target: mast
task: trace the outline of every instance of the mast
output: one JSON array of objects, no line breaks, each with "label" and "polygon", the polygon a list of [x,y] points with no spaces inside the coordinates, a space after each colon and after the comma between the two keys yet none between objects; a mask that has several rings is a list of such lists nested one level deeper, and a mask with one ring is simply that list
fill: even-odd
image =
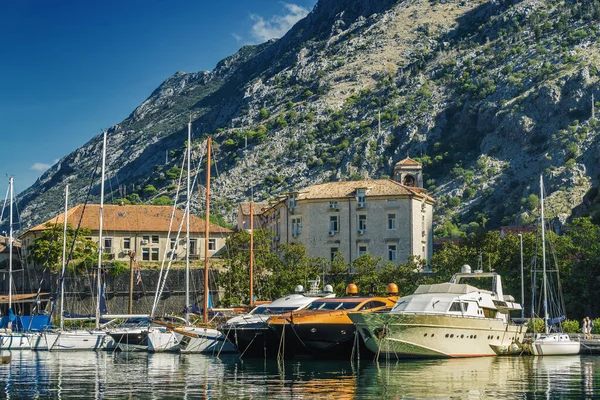
[{"label": "mast", "polygon": [[69,188],[68,183],[65,187],[65,204],[64,208],[63,229],[63,239],[62,260],[61,281],[60,294],[61,292],[60,301],[60,330],[62,331],[64,328],[64,315],[63,317],[64,309],[64,279],[66,268],[66,252],[67,230],[67,222],[68,202]]},{"label": "mast", "polygon": [[8,307],[12,310],[12,296],[13,276],[12,278],[13,265],[12,261],[13,257],[13,177],[10,177],[9,180],[10,195],[9,216],[9,300]]},{"label": "mast", "polygon": [[251,309],[253,305],[253,238],[254,216],[254,203],[252,198],[250,205],[250,242],[249,265],[250,287],[249,291],[250,299],[249,303]]},{"label": "mast", "polygon": [[101,192],[99,212],[99,241],[98,256],[97,279],[97,288],[96,311],[95,327],[99,330],[100,324],[100,302],[102,286],[101,283],[102,261],[103,250],[104,246],[103,241],[103,214],[104,192],[105,167],[106,153],[107,132],[103,131],[103,138],[102,162],[101,169]]},{"label": "mast", "polygon": [[208,283],[209,277],[208,271],[209,265],[208,259],[209,255],[209,229],[210,207],[210,177],[211,155],[211,139],[207,138],[207,157],[206,180],[206,204],[205,227],[205,244],[204,285],[204,296],[203,317],[204,323],[208,323],[208,307],[209,285]]},{"label": "mast", "polygon": [[542,237],[542,252],[543,274],[543,297],[544,319],[545,333],[548,334],[549,333],[548,324],[549,315],[548,317],[547,293],[547,282],[546,269],[545,246],[545,232],[544,209],[544,192],[543,179],[540,174],[540,193],[541,213]]},{"label": "mast", "polygon": [[190,120],[188,124],[187,154],[187,182],[186,221],[186,252],[185,287],[185,297],[184,318],[186,322],[189,322],[190,298],[189,290],[190,291],[189,283],[190,267],[189,257],[190,247],[190,239],[189,235],[190,227],[190,196],[191,198],[190,190],[191,182],[190,184],[191,166],[191,114],[190,116]]}]

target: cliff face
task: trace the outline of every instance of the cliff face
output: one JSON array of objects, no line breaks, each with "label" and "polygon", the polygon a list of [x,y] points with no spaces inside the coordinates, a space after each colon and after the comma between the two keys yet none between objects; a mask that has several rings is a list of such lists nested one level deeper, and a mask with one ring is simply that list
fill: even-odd
[{"label": "cliff face", "polygon": [[[176,167],[181,165],[188,120],[192,114],[196,162],[200,162],[206,134],[214,138],[216,167],[212,189],[213,204],[221,214],[232,219],[236,204],[254,192],[256,201],[269,199],[279,194],[321,181],[380,177],[391,174],[393,164],[408,154],[424,163],[426,186],[437,200],[436,213],[438,223],[449,220],[471,226],[487,221],[487,227],[531,222],[536,211],[527,198],[538,191],[539,174],[545,175],[550,214],[566,220],[571,214],[595,213],[598,181],[598,121],[592,117],[592,96],[599,100],[599,7],[596,3],[575,4],[561,1],[463,1],[321,0],[307,17],[295,25],[283,38],[255,46],[247,46],[220,62],[212,72],[178,73],[167,79],[127,119],[109,129],[108,176],[109,201],[135,193],[147,201],[164,194],[174,198]],[[100,154],[101,136],[96,137],[58,162],[19,197],[23,230],[61,211],[63,185],[69,181],[76,201],[83,202]],[[98,201],[99,183],[97,174],[91,194],[93,201]],[[194,199],[194,207],[201,212],[203,199]]]}]

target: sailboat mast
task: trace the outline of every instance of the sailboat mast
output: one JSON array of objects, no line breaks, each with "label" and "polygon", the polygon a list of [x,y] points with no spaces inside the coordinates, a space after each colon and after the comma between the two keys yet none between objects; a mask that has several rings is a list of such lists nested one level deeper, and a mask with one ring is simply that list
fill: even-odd
[{"label": "sailboat mast", "polygon": [[190,298],[190,288],[189,284],[190,266],[189,254],[190,250],[190,238],[189,234],[190,228],[190,199],[191,195],[190,191],[191,185],[190,181],[191,169],[191,115],[188,125],[187,154],[187,187],[186,191],[187,195],[186,214],[186,255],[185,290],[185,297],[184,318],[186,322],[189,322]]},{"label": "sailboat mast", "polygon": [[99,241],[98,256],[97,279],[97,288],[96,311],[95,326],[98,330],[100,326],[100,303],[102,286],[101,283],[102,261],[104,243],[103,245],[103,215],[104,193],[105,168],[106,154],[107,132],[103,131],[103,138],[102,162],[101,167],[101,191],[99,213]]},{"label": "sailboat mast", "polygon": [[13,177],[10,177],[9,180],[10,195],[9,216],[9,299],[8,297],[9,302],[8,306],[10,310],[12,307],[12,293],[13,279],[12,275],[13,267],[13,209]]},{"label": "sailboat mast", "polygon": [[65,187],[65,204],[64,208],[63,229],[63,238],[62,261],[62,266],[60,284],[61,282],[60,293],[61,293],[60,300],[60,330],[62,331],[64,328],[64,279],[66,267],[66,253],[67,231],[67,220],[68,202],[69,188],[68,183]]},{"label": "sailboat mast", "polygon": [[205,243],[204,284],[204,298],[203,317],[204,323],[208,323],[208,315],[209,277],[209,264],[208,260],[209,254],[209,229],[210,207],[210,177],[211,155],[211,139],[207,138],[207,156],[206,179],[206,204],[205,227]]},{"label": "sailboat mast", "polygon": [[250,280],[249,284],[250,286],[249,293],[250,297],[249,304],[251,309],[253,305],[253,239],[254,217],[254,203],[252,198],[250,205],[250,242],[249,265],[249,272]]},{"label": "sailboat mast", "polygon": [[549,315],[548,317],[547,291],[547,282],[546,269],[545,246],[545,231],[544,208],[544,192],[543,179],[540,175],[540,195],[541,208],[540,206],[542,241],[542,253],[543,275],[543,297],[544,319],[545,333],[548,334],[549,333],[548,324]]}]

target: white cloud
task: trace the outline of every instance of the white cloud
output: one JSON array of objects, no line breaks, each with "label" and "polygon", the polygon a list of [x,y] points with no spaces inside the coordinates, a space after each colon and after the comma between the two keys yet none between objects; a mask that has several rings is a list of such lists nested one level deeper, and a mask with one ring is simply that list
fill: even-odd
[{"label": "white cloud", "polygon": [[30,167],[30,170],[39,171],[39,172],[43,172],[47,170],[52,166],[49,164],[37,162]]},{"label": "white cloud", "polygon": [[267,20],[260,16],[255,14],[250,15],[250,17],[254,23],[251,30],[253,37],[257,40],[263,42],[273,38],[280,38],[297,22],[308,14],[310,10],[294,4],[282,3],[286,11],[284,15],[276,15]]},{"label": "white cloud", "polygon": [[234,33],[232,33],[232,35],[237,42],[239,43],[243,41],[243,37]]}]

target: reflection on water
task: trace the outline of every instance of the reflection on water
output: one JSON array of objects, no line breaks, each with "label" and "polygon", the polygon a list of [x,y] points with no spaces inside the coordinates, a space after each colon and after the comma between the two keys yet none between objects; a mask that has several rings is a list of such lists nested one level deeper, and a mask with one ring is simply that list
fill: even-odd
[{"label": "reflection on water", "polygon": [[235,357],[214,358],[201,355],[87,352],[47,352],[13,351],[11,364],[0,366],[0,398],[111,399],[183,399],[228,398],[280,399],[287,398],[318,398],[347,399],[358,398],[399,399],[403,398],[510,399],[537,398],[542,399],[574,397],[593,399],[600,391],[595,373],[600,367],[600,359],[592,356],[538,357],[492,357],[467,359],[400,361],[374,363],[370,360],[357,363],[334,361],[291,360],[284,363],[259,360],[240,360]]}]

